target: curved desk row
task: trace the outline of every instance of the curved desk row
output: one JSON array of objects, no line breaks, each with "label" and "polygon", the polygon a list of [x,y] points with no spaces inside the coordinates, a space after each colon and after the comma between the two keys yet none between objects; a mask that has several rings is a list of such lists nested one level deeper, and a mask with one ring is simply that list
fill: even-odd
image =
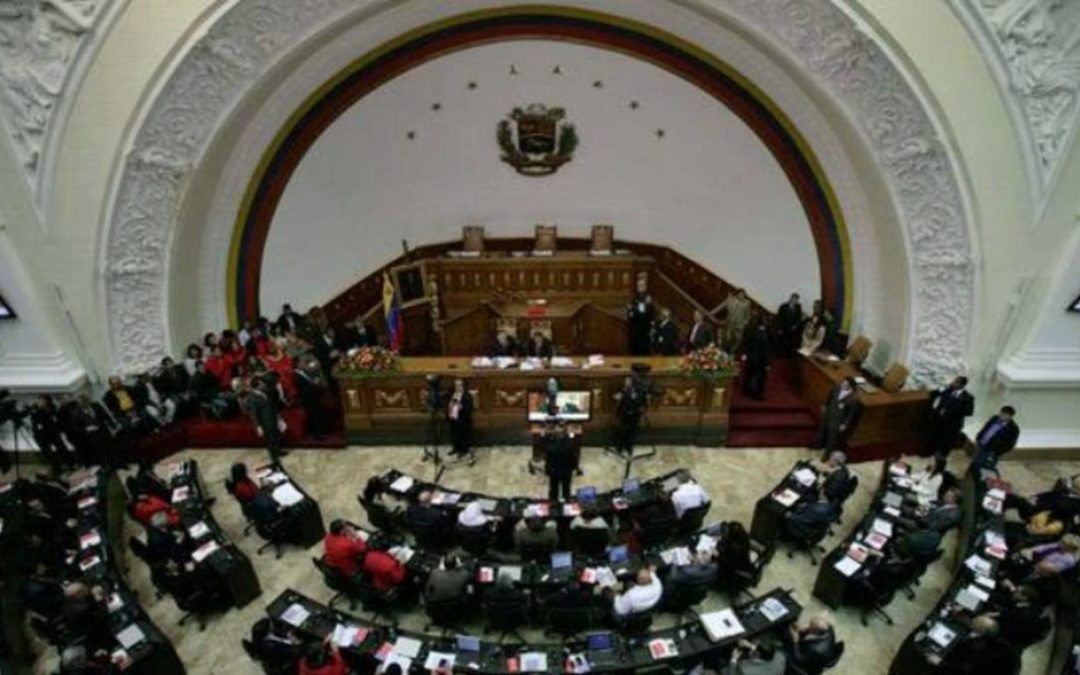
[{"label": "curved desk row", "polygon": [[639,638],[630,639],[612,634],[609,649],[590,649],[589,641],[508,645],[474,638],[466,640],[428,635],[375,624],[333,609],[291,590],[284,592],[267,607],[268,616],[292,626],[309,641],[321,641],[331,636],[347,637],[347,644],[339,645],[346,660],[359,667],[390,659],[401,664],[407,673],[413,664],[429,670],[437,667],[450,668],[455,672],[501,674],[516,672],[586,672],[567,667],[587,668],[589,672],[639,671],[663,663],[691,667],[720,652],[731,648],[738,640],[751,638],[781,627],[797,619],[802,609],[787,590],[775,589],[770,593],[733,608],[743,630],[713,641],[705,624],[711,617],[707,614],[699,621],[653,631]]},{"label": "curved desk row", "polygon": [[317,501],[313,498],[288,474],[283,465],[272,463],[255,468],[252,475],[259,485],[260,491],[268,495],[288,512],[295,525],[296,544],[304,548],[309,548],[322,540],[326,531],[320,507]]},{"label": "curved desk row", "polygon": [[770,547],[774,545],[782,531],[785,515],[799,503],[813,498],[817,495],[819,472],[809,461],[797,461],[792,468],[771,491],[756,502],[750,532],[751,537]]}]

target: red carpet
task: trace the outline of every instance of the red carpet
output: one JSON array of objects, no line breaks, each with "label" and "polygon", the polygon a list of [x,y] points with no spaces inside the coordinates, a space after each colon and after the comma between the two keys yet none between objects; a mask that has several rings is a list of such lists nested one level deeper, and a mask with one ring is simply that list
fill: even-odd
[{"label": "red carpet", "polygon": [[730,409],[728,447],[798,447],[810,445],[816,439],[818,421],[816,412],[802,401],[792,384],[792,364],[789,360],[775,360],[767,375],[765,400],[761,401],[746,397],[742,393],[741,381],[737,383]]}]

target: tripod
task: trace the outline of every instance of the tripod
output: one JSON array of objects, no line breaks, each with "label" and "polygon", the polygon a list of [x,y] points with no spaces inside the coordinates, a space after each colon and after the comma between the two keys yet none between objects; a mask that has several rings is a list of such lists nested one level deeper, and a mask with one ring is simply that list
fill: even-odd
[{"label": "tripod", "polygon": [[440,446],[442,425],[441,411],[436,396],[434,401],[429,400],[429,412],[422,457],[422,462],[433,461],[435,469],[434,483],[438,483],[446,469],[446,465],[441,456]]}]

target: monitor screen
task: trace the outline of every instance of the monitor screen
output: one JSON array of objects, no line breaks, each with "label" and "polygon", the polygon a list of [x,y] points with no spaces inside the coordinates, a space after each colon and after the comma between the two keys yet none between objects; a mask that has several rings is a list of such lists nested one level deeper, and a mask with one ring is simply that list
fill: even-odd
[{"label": "monitor screen", "polygon": [[639,480],[635,477],[627,478],[623,483],[623,493],[630,494],[636,492],[640,487]]},{"label": "monitor screen", "polygon": [[551,554],[551,565],[553,570],[565,569],[572,566],[572,552],[556,552]]},{"label": "monitor screen", "polygon": [[617,564],[626,561],[629,557],[628,548],[625,544],[611,548],[609,551],[609,562],[612,564]]},{"label": "monitor screen", "polygon": [[599,632],[586,635],[586,641],[587,649],[593,651],[605,651],[613,649],[614,645],[613,640],[613,636],[611,632]]},{"label": "monitor screen", "polygon": [[469,652],[480,652],[481,642],[479,637],[468,635],[457,635],[456,639],[458,651]]},{"label": "monitor screen", "polygon": [[553,407],[546,392],[529,392],[527,409],[529,422],[543,422],[553,419],[557,421],[578,422],[588,421],[591,417],[591,402],[592,392],[586,391],[564,391],[557,393]]},{"label": "monitor screen", "polygon": [[578,488],[577,495],[578,500],[582,502],[592,502],[596,500],[597,494],[597,489],[593,486]]}]

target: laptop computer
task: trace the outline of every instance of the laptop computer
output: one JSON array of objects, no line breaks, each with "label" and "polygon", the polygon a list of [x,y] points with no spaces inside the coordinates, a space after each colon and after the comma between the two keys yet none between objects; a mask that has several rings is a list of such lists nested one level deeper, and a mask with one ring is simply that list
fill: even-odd
[{"label": "laptop computer", "polygon": [[579,488],[577,494],[578,500],[583,503],[591,503],[596,501],[597,493],[596,487],[590,486]]},{"label": "laptop computer", "polygon": [[623,481],[622,490],[624,494],[628,496],[636,492],[640,489],[640,483],[638,478],[634,477],[630,477]]},{"label": "laptop computer", "polygon": [[630,568],[630,557],[627,545],[619,545],[609,549],[608,554],[609,565],[613,573],[618,575],[626,571]]},{"label": "laptop computer", "polygon": [[551,575],[552,579],[562,581],[569,579],[574,573],[572,552],[555,552],[551,554]]},{"label": "laptop computer", "polygon": [[462,652],[478,653],[481,649],[481,641],[479,637],[468,635],[462,635],[460,634],[456,636],[456,645],[457,651]]},{"label": "laptop computer", "polygon": [[510,577],[515,582],[520,582],[522,578],[522,567],[514,565],[500,565],[496,573],[496,578],[504,575]]},{"label": "laptop computer", "polygon": [[613,633],[609,632],[598,632],[586,634],[586,648],[590,665],[597,669],[607,666],[613,665],[617,660],[617,655],[615,651],[615,642]]}]

